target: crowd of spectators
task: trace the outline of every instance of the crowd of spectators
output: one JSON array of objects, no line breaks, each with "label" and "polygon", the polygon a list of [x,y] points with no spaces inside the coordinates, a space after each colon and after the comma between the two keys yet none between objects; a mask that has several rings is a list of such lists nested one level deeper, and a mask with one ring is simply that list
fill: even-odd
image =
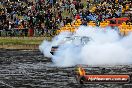
[{"label": "crowd of spectators", "polygon": [[124,17],[128,17],[130,22],[132,22],[132,14],[130,13],[126,13],[128,14],[124,13],[130,10],[131,7],[132,9],[132,1],[130,0],[102,0],[98,1],[100,0],[95,0],[95,2],[99,2],[98,3],[94,5],[92,9],[89,10],[89,7],[91,3],[90,0],[87,0],[87,9],[85,10],[81,10],[78,14],[82,17],[79,17],[85,19],[83,20],[92,21],[96,21],[94,22],[99,23],[105,20],[105,19],[118,18]]},{"label": "crowd of spectators", "polygon": [[[132,1],[130,0],[87,0],[87,2],[86,3],[82,3],[81,0],[0,0],[0,36],[2,36],[4,32],[4,36],[39,36],[47,34],[52,34],[51,31],[54,32],[61,27],[68,23],[70,23],[77,19],[77,18],[81,18],[83,22],[84,21],[88,21],[92,20],[98,22],[100,22],[106,19],[107,18],[111,18],[116,17],[114,18],[125,16],[125,11],[129,10],[128,9],[128,8],[132,8]],[[131,15],[127,14],[129,15],[127,16],[131,18]],[[91,8],[92,6],[92,10]]]}]

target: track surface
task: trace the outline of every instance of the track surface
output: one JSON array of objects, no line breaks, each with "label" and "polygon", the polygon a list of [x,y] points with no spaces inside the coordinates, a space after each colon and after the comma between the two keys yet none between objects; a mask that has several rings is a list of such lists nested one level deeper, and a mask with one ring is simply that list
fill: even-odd
[{"label": "track surface", "polygon": [[[79,85],[75,79],[74,75],[72,73],[75,68],[76,67],[57,67],[53,66],[50,60],[51,59],[45,58],[39,51],[35,51],[17,50],[2,50],[1,48],[0,53],[0,88],[132,88],[132,84],[91,84]],[[96,74],[101,73],[101,69],[103,68],[107,69],[105,71],[105,73],[132,73],[132,65],[124,65],[122,66],[111,66],[107,67],[103,66],[95,67],[89,66],[88,71],[88,72]]]}]

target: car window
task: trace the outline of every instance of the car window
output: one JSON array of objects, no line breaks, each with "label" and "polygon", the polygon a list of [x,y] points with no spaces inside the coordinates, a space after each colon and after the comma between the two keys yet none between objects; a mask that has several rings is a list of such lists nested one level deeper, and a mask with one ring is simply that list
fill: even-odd
[{"label": "car window", "polygon": [[81,45],[81,37],[74,37],[73,40],[73,44],[77,45]]},{"label": "car window", "polygon": [[88,37],[82,37],[81,40],[82,44],[84,44],[84,45],[88,43],[90,40],[90,38]]}]

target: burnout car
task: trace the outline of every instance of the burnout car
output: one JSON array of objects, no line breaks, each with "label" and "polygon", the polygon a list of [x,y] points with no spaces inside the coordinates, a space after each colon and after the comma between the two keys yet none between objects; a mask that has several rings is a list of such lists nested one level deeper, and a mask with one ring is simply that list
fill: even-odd
[{"label": "burnout car", "polygon": [[52,45],[50,53],[53,55],[54,55],[54,53],[58,51],[58,49],[61,45],[68,44],[73,44],[75,46],[83,46],[88,43],[91,39],[90,37],[84,36],[72,36],[70,37],[66,37],[61,40],[58,44],[54,45]]}]

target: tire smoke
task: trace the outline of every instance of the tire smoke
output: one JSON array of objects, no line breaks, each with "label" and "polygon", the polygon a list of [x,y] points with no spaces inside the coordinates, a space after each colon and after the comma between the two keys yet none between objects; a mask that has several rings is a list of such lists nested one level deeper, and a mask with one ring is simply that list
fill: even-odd
[{"label": "tire smoke", "polygon": [[72,35],[75,36],[87,36],[93,39],[83,46],[79,47],[72,43],[68,44],[64,44],[60,46],[58,50],[60,52],[56,52],[55,55],[52,56],[50,53],[51,47],[56,44],[56,45],[61,41],[67,36],[71,36],[71,33],[69,32],[65,32],[61,33],[50,41],[44,41],[39,47],[40,51],[47,57],[51,57],[54,64],[58,66],[73,66],[78,64],[95,65],[117,65],[132,64],[132,34],[130,34],[126,36],[123,37],[119,35],[118,31],[115,30],[108,27],[104,29],[105,28],[94,27],[90,27],[80,26],[78,30]]}]

